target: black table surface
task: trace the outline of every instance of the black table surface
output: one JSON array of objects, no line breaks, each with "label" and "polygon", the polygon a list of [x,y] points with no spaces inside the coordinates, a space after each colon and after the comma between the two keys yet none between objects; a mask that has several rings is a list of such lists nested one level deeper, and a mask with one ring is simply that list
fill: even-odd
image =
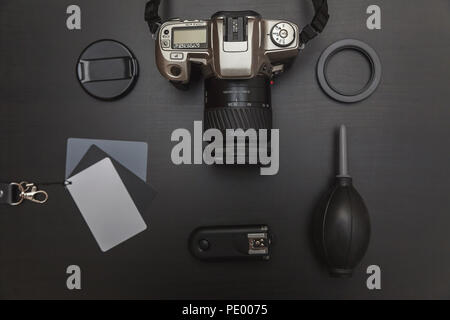
[{"label": "black table surface", "polygon": [[[329,0],[331,19],[325,32],[309,44],[288,72],[278,79],[272,89],[275,128],[280,128],[280,172],[274,176],[260,176],[258,170],[240,167],[193,165],[176,166],[171,161],[171,132],[177,128],[193,129],[193,121],[203,119],[203,82],[195,81],[188,92],[175,90],[157,71],[154,59],[154,43],[143,20],[144,1],[98,0],[55,1],[0,0],[0,181],[58,181],[64,178],[67,137],[144,141],[149,145],[148,180],[159,192],[150,209],[144,215],[149,229],[107,253],[101,252],[68,192],[59,186],[49,186],[50,201],[44,205],[25,203],[21,207],[0,207],[0,298],[274,298],[302,299],[307,298],[450,298],[450,150],[449,146],[450,130],[450,2],[446,0],[423,1],[419,0]],[[351,174],[370,211],[372,235],[368,252],[350,280],[330,278],[311,250],[310,223],[313,208],[335,172],[334,158],[336,130],[340,124],[348,125]],[[320,54],[329,44],[344,38],[357,38],[370,44],[379,54],[383,68],[382,81],[377,91],[368,100],[352,105],[339,104],[325,96],[316,82],[315,67]],[[96,101],[82,90],[75,77],[75,63],[81,51],[91,42],[105,38],[117,39],[129,46],[139,60],[140,77],[134,90],[123,99],[113,102]],[[265,263],[239,262],[205,263],[192,258],[187,248],[187,240],[191,231],[200,225],[268,224],[276,237],[270,261]],[[312,16],[312,5],[307,1],[231,0],[173,0],[163,10],[166,15],[190,18],[207,18],[216,11],[254,9],[267,18],[284,18],[305,25]],[[362,71],[346,61],[333,68],[335,78],[348,88],[354,85],[352,73]],[[66,7],[78,3],[82,12],[82,30],[70,31],[66,28]],[[366,268],[374,263],[382,269],[382,290],[369,291],[366,286]],[[66,287],[66,267],[75,264],[82,269],[82,290],[69,291]],[[382,30],[368,30],[366,8],[377,3],[382,9]]]}]

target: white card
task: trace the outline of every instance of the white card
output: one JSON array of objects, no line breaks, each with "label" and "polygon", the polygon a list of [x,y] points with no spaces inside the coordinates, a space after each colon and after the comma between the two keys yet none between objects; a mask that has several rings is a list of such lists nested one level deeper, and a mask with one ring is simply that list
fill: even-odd
[{"label": "white card", "polygon": [[67,188],[96,240],[102,251],[105,252],[145,230],[147,227],[138,210],[121,179],[109,158],[105,158],[81,172],[69,178],[72,184],[68,185]]}]

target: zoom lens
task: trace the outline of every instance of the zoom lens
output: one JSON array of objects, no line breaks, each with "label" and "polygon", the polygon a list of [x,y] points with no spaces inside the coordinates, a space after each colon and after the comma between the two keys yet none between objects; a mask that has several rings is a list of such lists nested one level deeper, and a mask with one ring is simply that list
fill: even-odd
[{"label": "zoom lens", "polygon": [[205,129],[215,128],[224,131],[227,129],[253,129],[257,130],[262,129],[272,129],[271,89],[269,79],[263,76],[258,76],[254,78],[243,80],[228,80],[213,78],[205,79],[205,114],[204,119],[205,125]]},{"label": "zoom lens", "polygon": [[[270,148],[268,144],[270,140],[270,129],[272,129],[271,91],[269,79],[263,76],[259,76],[254,78],[245,80],[228,80],[213,78],[205,79],[205,102],[204,129],[218,129],[227,137],[221,153],[216,153],[215,159],[225,160],[222,157],[228,158],[228,154],[233,154],[236,163],[247,164],[260,164],[259,157],[260,152],[270,153]],[[258,134],[260,129],[268,129],[263,138]],[[229,145],[226,141],[230,141],[229,135],[232,135],[233,144]],[[233,133],[227,132],[227,129],[232,129]],[[233,131],[241,128],[243,132]],[[250,133],[250,129],[256,130]]]}]

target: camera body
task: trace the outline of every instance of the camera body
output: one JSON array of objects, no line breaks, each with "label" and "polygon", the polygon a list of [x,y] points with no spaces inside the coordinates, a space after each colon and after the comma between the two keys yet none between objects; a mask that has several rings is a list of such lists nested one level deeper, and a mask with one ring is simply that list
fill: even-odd
[{"label": "camera body", "polygon": [[[145,19],[156,42],[156,64],[160,73],[179,89],[187,89],[193,70],[192,65],[198,65],[205,79],[204,92],[204,130],[217,129],[228,138],[236,139],[237,150],[249,150],[252,155],[257,151],[271,151],[266,142],[271,141],[272,124],[271,81],[274,76],[283,73],[304,46],[322,32],[329,19],[327,0],[312,0],[315,14],[311,22],[300,30],[296,23],[284,20],[263,19],[256,11],[219,11],[207,20],[191,20],[171,19],[163,22],[157,11],[162,0],[149,0],[146,5]],[[235,145],[226,143],[221,154],[236,155],[243,152],[234,152]],[[257,131],[258,139],[254,138]]]},{"label": "camera body", "polygon": [[213,15],[210,20],[182,20],[178,19],[170,20],[162,24],[159,30],[156,43],[156,61],[158,69],[163,76],[172,82],[180,84],[187,84],[190,80],[192,63],[199,64],[205,79],[212,77],[219,79],[251,79],[260,76],[270,80],[274,75],[283,72],[287,63],[297,56],[300,47],[298,26],[294,23],[283,20],[270,20],[264,19],[257,13],[253,11],[230,12],[222,11]]}]

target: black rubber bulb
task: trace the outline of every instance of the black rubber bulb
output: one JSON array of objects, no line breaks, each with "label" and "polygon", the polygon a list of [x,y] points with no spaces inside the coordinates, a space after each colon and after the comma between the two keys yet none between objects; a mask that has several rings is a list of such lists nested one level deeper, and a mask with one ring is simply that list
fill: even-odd
[{"label": "black rubber bulb", "polygon": [[347,147],[346,130],[345,126],[341,126],[340,130],[339,149],[339,174],[336,178],[336,183],[318,205],[314,219],[314,236],[317,249],[319,254],[324,260],[328,267],[330,274],[337,277],[348,277],[352,276],[353,271],[363,257],[368,247],[371,231],[369,214],[366,206],[361,196],[353,186],[352,179],[348,173]]}]

